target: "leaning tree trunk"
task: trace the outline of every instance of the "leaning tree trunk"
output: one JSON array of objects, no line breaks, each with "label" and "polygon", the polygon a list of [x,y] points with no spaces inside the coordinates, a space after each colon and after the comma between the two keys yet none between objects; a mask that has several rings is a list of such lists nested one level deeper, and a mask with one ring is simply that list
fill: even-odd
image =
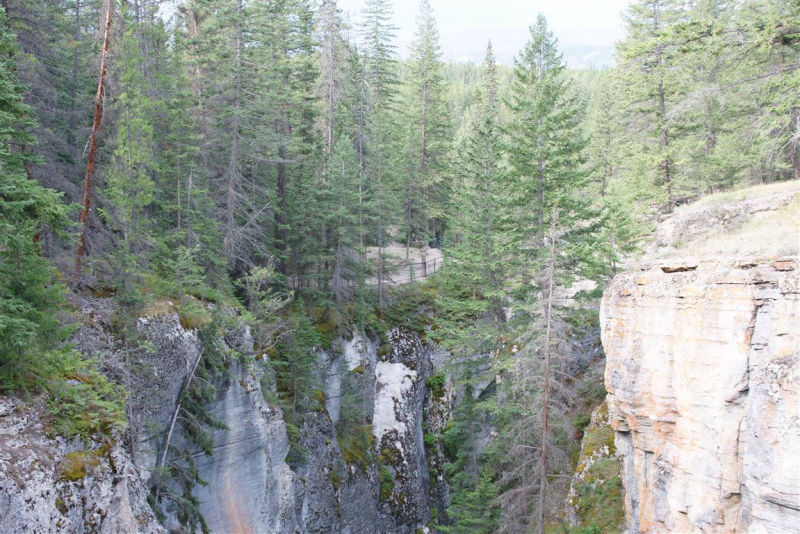
[{"label": "leaning tree trunk", "polygon": [[75,271],[74,275],[76,284],[80,280],[82,264],[82,258],[85,250],[87,223],[91,200],[92,179],[94,175],[97,139],[103,112],[110,36],[113,11],[113,0],[106,0],[106,14],[103,41],[100,57],[100,64],[98,86],[95,102],[95,112],[89,144],[88,158],[83,190],[82,209],[80,215],[80,232],[75,257]]}]

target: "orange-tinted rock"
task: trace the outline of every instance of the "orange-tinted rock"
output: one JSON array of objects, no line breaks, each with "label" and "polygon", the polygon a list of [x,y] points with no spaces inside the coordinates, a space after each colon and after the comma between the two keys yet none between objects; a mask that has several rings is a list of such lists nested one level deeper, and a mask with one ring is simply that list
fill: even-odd
[{"label": "orange-tinted rock", "polygon": [[607,355],[606,380],[610,422],[616,433],[616,448],[623,455],[627,524],[631,532],[796,532],[800,521],[800,302],[800,272],[777,267],[775,262],[763,261],[745,271],[728,265],[700,264],[696,270],[664,270],[663,264],[647,271],[618,275],[605,293],[601,310],[602,342]]}]

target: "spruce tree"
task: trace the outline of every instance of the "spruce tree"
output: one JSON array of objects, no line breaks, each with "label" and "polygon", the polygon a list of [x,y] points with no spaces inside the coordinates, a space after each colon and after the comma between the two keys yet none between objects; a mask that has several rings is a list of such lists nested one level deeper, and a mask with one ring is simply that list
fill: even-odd
[{"label": "spruce tree", "polygon": [[449,110],[446,102],[437,24],[429,0],[421,0],[418,17],[416,39],[412,46],[407,94],[406,116],[408,131],[407,161],[403,191],[404,232],[407,258],[411,242],[426,241],[429,236],[442,237],[444,217],[444,206],[451,191],[443,169],[449,148],[450,130]]},{"label": "spruce tree", "polygon": [[[660,193],[654,200],[663,204],[663,210],[672,211],[681,193],[682,185],[677,183],[676,156],[673,144],[678,128],[674,107],[685,87],[673,64],[673,43],[667,39],[668,29],[679,21],[684,14],[681,3],[674,0],[638,0],[630,5],[625,15],[628,32],[627,38],[619,45],[620,69],[625,78],[627,91],[622,95],[626,102],[626,111],[629,118],[627,127],[637,133],[631,138],[635,145],[631,156],[637,164],[631,173],[644,173],[656,185],[660,186]],[[650,150],[652,146],[658,147],[656,151]]]},{"label": "spruce tree", "polygon": [[365,132],[366,148],[365,171],[365,195],[371,197],[372,216],[374,223],[374,242],[377,247],[376,272],[379,307],[384,305],[387,272],[385,250],[389,240],[389,227],[394,221],[398,201],[397,194],[396,172],[398,148],[394,126],[396,116],[397,78],[394,40],[396,28],[391,24],[392,9],[390,0],[367,0],[363,13],[362,30],[365,61],[364,70],[364,82],[367,88],[367,115]]},{"label": "spruce tree", "polygon": [[15,59],[18,49],[15,36],[7,29],[4,9],[0,11],[0,92],[5,96],[0,102],[0,172],[4,178],[0,182],[0,390],[34,386],[47,361],[48,353],[59,347],[65,336],[57,314],[64,301],[63,287],[55,282],[56,270],[41,254],[39,237],[46,228],[62,231],[66,228],[66,210],[58,194],[52,190],[43,188],[28,177],[25,167],[35,161],[30,153],[20,149],[34,144],[34,139],[29,132],[36,126],[30,117],[31,110],[24,102],[22,88],[17,77]]},{"label": "spruce tree", "polygon": [[[584,192],[588,177],[585,159],[586,138],[581,125],[583,110],[553,35],[541,14],[531,29],[530,39],[516,60],[510,105],[515,114],[508,128],[508,156],[512,171],[506,192],[517,214],[510,239],[517,244],[513,262],[517,272],[517,289],[512,292],[518,305],[516,339],[522,343],[520,352],[514,356],[514,379],[509,389],[509,401],[521,414],[533,414],[510,420],[504,432],[510,447],[508,459],[503,462],[499,499],[503,506],[505,521],[520,526],[535,525],[537,532],[542,533],[552,507],[550,485],[562,483],[550,476],[554,469],[566,462],[562,451],[553,442],[564,422],[560,408],[570,393],[564,381],[563,346],[566,321],[555,301],[556,287],[567,287],[578,277],[603,274],[599,269],[606,248],[596,234],[599,219]],[[535,517],[530,517],[528,502],[535,502]],[[533,450],[525,445],[535,443]]]},{"label": "spruce tree", "polygon": [[495,59],[489,43],[481,74],[482,80],[473,100],[474,115],[467,133],[459,142],[457,154],[452,163],[453,188],[448,221],[448,238],[445,242],[446,266],[442,274],[443,294],[439,302],[447,312],[445,316],[457,319],[445,332],[458,344],[469,340],[470,350],[481,352],[495,349],[502,316],[502,289],[506,278],[503,228],[507,225],[505,191],[507,174],[503,164],[503,150],[499,120],[498,86]]}]

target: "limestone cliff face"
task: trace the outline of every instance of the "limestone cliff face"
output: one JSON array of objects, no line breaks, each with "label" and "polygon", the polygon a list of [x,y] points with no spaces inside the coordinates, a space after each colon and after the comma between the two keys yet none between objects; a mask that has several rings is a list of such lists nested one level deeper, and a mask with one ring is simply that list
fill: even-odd
[{"label": "limestone cliff face", "polygon": [[49,435],[43,399],[27,402],[17,397],[0,397],[0,533],[48,534],[55,532],[112,534],[123,533],[162,534],[167,532],[157,521],[146,501],[148,489],[139,477],[124,446],[120,442],[108,443],[98,450],[85,450],[85,444],[78,440],[69,441]]},{"label": "limestone cliff face", "polygon": [[616,449],[622,456],[629,532],[797,532],[800,520],[800,267],[795,257],[732,261],[669,261],[617,276],[604,295],[601,311],[602,340],[607,357],[606,381],[610,422],[616,433]]},{"label": "limestone cliff face", "polygon": [[[208,429],[213,435],[211,454],[206,454],[176,425],[170,445],[192,456],[200,478],[208,483],[192,489],[200,511],[212,532],[279,533],[407,534],[426,531],[433,507],[441,507],[446,484],[438,479],[430,483],[422,423],[432,401],[425,382],[432,370],[431,349],[415,334],[399,330],[388,331],[384,344],[357,333],[350,339],[336,339],[327,350],[315,348],[317,383],[324,387],[325,404],[317,408],[291,438],[282,411],[275,403],[275,386],[267,356],[261,354],[253,361],[254,343],[248,327],[240,324],[218,340],[225,353],[225,372],[213,378],[217,397],[205,406],[206,413],[221,426]],[[139,343],[126,342],[114,328],[115,309],[111,300],[86,298],[81,304],[83,321],[73,340],[81,352],[96,359],[102,372],[129,387],[129,430],[108,449],[47,436],[43,402],[32,404],[16,398],[0,396],[0,533],[88,532],[153,534],[180,529],[177,514],[168,504],[160,525],[147,503],[150,486],[183,383],[204,347],[196,331],[183,326],[169,301],[136,321]],[[356,461],[342,449],[337,422],[348,415],[356,401],[365,442]],[[291,462],[290,448],[295,447],[302,459]],[[81,472],[72,475],[76,461]]]}]

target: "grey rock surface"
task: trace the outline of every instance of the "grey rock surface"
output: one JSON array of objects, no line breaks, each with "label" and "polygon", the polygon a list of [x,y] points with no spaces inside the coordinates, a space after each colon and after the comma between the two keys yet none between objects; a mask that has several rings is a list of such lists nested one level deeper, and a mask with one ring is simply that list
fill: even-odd
[{"label": "grey rock surface", "polygon": [[[226,333],[221,340],[229,351],[225,374],[212,379],[218,396],[205,407],[209,416],[225,428],[212,429],[214,441],[211,455],[206,455],[184,435],[178,423],[170,443],[191,453],[200,478],[209,483],[194,488],[200,511],[212,532],[283,533],[404,534],[427,530],[431,506],[446,507],[446,484],[437,478],[432,492],[422,426],[427,411],[439,429],[447,418],[451,397],[429,399],[425,382],[431,371],[430,350],[417,335],[393,329],[388,335],[391,350],[379,357],[377,341],[357,332],[349,339],[336,339],[329,350],[316,349],[318,382],[326,391],[324,406],[307,416],[297,439],[304,460],[288,465],[290,442],[282,410],[269,402],[275,394],[268,361],[255,353],[249,329],[243,326]],[[184,381],[204,349],[196,332],[183,327],[172,303],[161,302],[133,324],[134,336],[122,337],[112,301],[85,297],[81,301],[82,324],[72,340],[80,352],[96,359],[102,372],[129,389],[130,446],[115,445],[80,481],[59,480],[59,463],[78,446],[47,437],[32,407],[27,412],[23,402],[0,398],[0,532],[71,532],[158,533],[167,531],[156,520],[146,501],[153,469],[164,448],[166,435]],[[348,465],[338,443],[337,422],[347,411],[342,399],[357,399],[361,421],[374,436],[367,465]],[[395,481],[390,496],[381,499],[379,463],[390,470]],[[163,525],[168,529],[179,527],[174,513],[168,512]]]},{"label": "grey rock surface", "polygon": [[81,443],[48,436],[44,417],[44,399],[26,403],[15,397],[0,397],[0,532],[7,534],[46,534],[55,532],[115,534],[123,533],[160,534],[167,531],[158,524],[146,500],[147,489],[125,450],[118,442],[108,445],[92,444],[88,447]]}]

